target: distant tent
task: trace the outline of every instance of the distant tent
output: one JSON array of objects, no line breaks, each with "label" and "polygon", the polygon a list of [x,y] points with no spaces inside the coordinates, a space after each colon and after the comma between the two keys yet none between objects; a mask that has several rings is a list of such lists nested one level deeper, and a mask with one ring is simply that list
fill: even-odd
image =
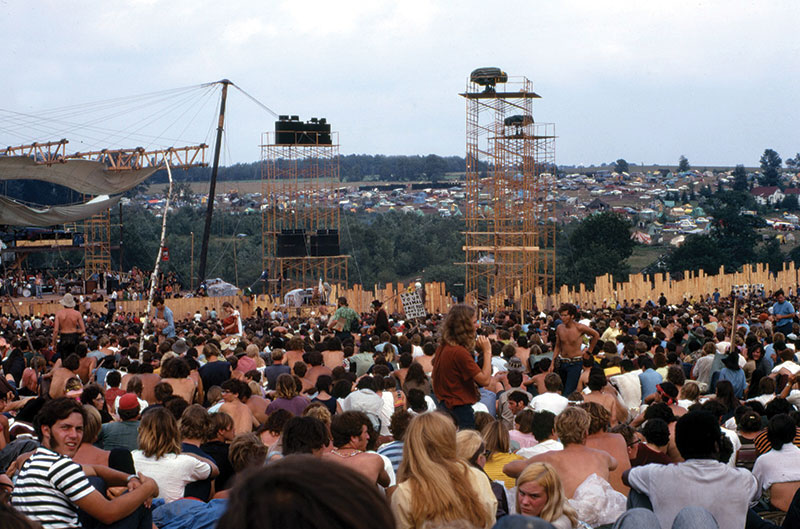
[{"label": "distant tent", "polygon": [[636,231],[631,235],[631,239],[638,243],[648,245],[652,244],[651,236],[641,231]]}]

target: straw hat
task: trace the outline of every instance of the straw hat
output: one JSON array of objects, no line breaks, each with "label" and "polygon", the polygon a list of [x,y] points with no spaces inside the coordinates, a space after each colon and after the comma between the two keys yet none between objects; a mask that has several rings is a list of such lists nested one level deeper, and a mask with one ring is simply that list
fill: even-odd
[{"label": "straw hat", "polygon": [[75,306],[75,301],[71,293],[66,293],[59,302],[61,304],[65,307],[68,308],[74,308]]}]

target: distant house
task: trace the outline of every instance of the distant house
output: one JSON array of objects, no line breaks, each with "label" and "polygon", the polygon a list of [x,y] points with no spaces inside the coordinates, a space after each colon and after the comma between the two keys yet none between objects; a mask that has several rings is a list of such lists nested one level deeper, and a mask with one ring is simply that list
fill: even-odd
[{"label": "distant house", "polygon": [[751,193],[759,204],[764,205],[775,205],[781,201],[785,196],[777,186],[761,186],[752,188]]}]

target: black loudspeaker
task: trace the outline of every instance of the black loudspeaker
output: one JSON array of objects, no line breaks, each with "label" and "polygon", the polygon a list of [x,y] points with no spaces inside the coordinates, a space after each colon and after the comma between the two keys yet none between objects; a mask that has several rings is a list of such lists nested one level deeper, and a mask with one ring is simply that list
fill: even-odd
[{"label": "black loudspeaker", "polygon": [[305,230],[283,230],[277,237],[277,250],[276,248],[277,257],[304,257],[307,255]]},{"label": "black loudspeaker", "polygon": [[316,235],[311,235],[310,239],[311,251],[311,256],[335,256],[340,255],[339,238],[337,230],[319,230]]}]

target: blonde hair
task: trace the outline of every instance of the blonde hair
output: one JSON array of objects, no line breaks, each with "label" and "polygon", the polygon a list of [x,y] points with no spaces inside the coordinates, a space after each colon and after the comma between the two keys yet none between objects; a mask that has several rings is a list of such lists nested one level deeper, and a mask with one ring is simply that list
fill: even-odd
[{"label": "blonde hair", "polygon": [[555,425],[555,429],[560,441],[565,445],[572,444],[582,444],[587,436],[591,422],[590,415],[583,409],[573,406],[569,406],[556,418]]},{"label": "blonde hair", "polygon": [[535,482],[543,488],[547,496],[547,502],[538,516],[548,522],[552,522],[564,515],[569,519],[573,528],[578,522],[578,516],[576,510],[568,503],[564,489],[559,477],[554,468],[546,463],[532,463],[525,468],[516,481],[517,491],[516,512],[520,514],[519,490],[520,486],[530,482]]},{"label": "blonde hair", "polygon": [[483,453],[485,445],[481,436],[477,431],[469,429],[470,430],[459,430],[456,436],[456,453],[459,458],[465,460],[471,464],[477,465],[477,458]]},{"label": "blonde hair", "polygon": [[696,401],[700,394],[700,390],[698,384],[694,381],[686,381],[682,388],[681,387],[679,398],[692,401]]},{"label": "blonde hair", "polygon": [[102,426],[102,419],[99,410],[92,405],[88,404],[84,404],[84,427],[82,443],[92,444],[96,441]]},{"label": "blonde hair", "polygon": [[475,348],[475,327],[472,320],[476,313],[476,309],[471,305],[461,303],[453,306],[448,313],[443,322],[441,336],[443,342],[452,345],[459,345],[471,351]]},{"label": "blonde hair", "polygon": [[466,461],[458,457],[456,449],[456,427],[451,419],[438,412],[417,415],[410,423],[404,437],[403,458],[399,468],[399,483],[408,483],[411,500],[409,515],[413,526],[420,527],[427,521],[438,522],[449,522],[463,519],[479,527],[488,527],[495,514],[485,511],[480,503],[474,500],[479,496],[472,486],[469,476],[472,471]]},{"label": "blonde hair", "polygon": [[302,413],[302,417],[312,417],[318,419],[325,424],[328,429],[330,428],[332,417],[330,412],[326,406],[320,402],[312,402]]},{"label": "blonde hair", "polygon": [[177,422],[171,412],[162,407],[150,410],[142,417],[138,433],[138,445],[146,457],[153,457],[157,460],[167,454],[181,454],[181,437]]},{"label": "blonde hair", "polygon": [[506,426],[499,420],[494,420],[483,428],[481,432],[487,450],[489,450],[492,454],[497,453],[508,453],[510,450],[510,443],[509,432]]}]

